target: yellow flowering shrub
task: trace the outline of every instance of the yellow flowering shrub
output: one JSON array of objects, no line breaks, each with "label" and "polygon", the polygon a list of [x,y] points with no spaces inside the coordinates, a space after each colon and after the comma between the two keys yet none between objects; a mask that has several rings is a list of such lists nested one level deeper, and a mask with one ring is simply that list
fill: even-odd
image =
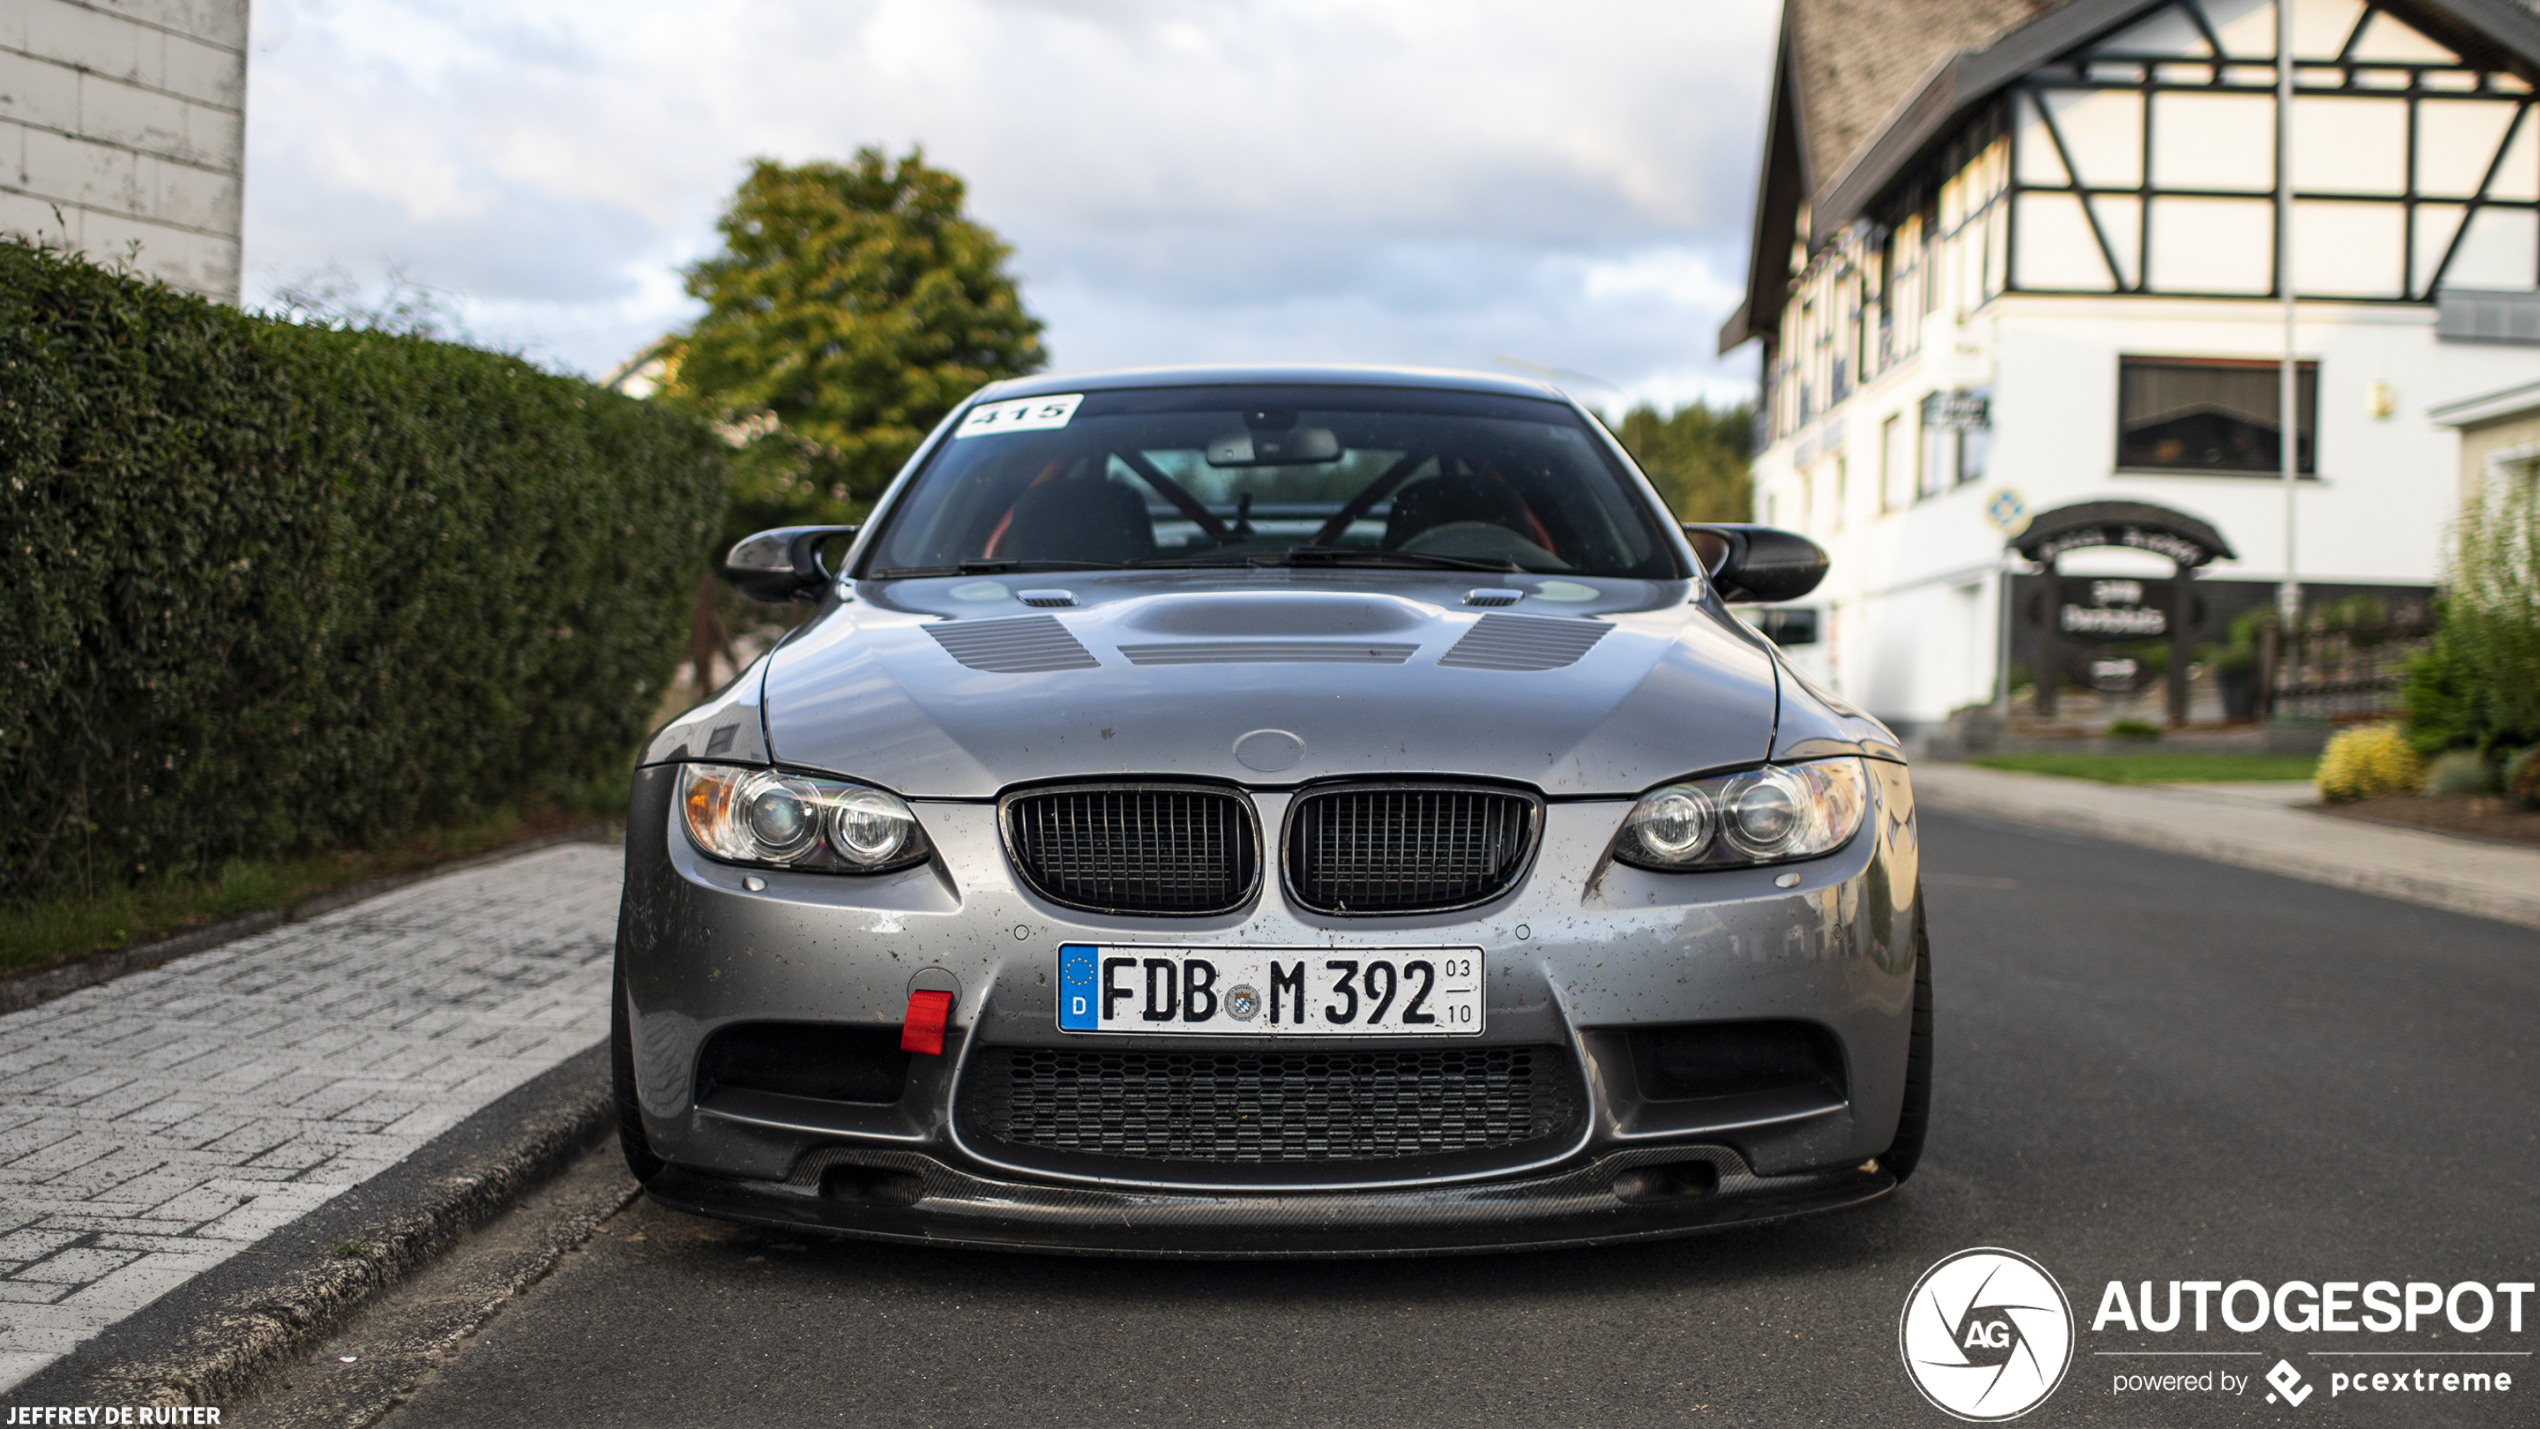
[{"label": "yellow flowering shrub", "polygon": [[2315,775],[2316,785],[2323,802],[2343,802],[2384,794],[2417,792],[2424,780],[2424,762],[2393,725],[2377,725],[2340,732],[2328,742]]}]

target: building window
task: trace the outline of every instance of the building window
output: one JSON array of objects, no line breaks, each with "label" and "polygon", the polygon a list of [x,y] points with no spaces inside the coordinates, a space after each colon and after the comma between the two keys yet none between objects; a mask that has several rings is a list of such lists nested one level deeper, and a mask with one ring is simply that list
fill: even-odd
[{"label": "building window", "polygon": [[1831,523],[1831,530],[1840,531],[1844,528],[1846,511],[1848,503],[1848,467],[1845,457],[1837,456],[1834,466]]},{"label": "building window", "polygon": [[1985,474],[1989,464],[1990,430],[1986,428],[1968,428],[1958,431],[1955,470],[1955,484],[1966,485],[1979,481]]},{"label": "building window", "polygon": [[[2116,464],[2120,469],[2270,475],[2281,473],[2280,363],[2275,361],[2122,357],[2121,361]],[[2300,473],[2316,474],[2317,363],[2301,362],[2297,369],[2297,460]]]},{"label": "building window", "polygon": [[1918,461],[1917,498],[1932,496],[1983,478],[1989,463],[1990,433],[1989,393],[1986,388],[1927,393],[1921,407],[1921,448]]},{"label": "building window", "polygon": [[1886,417],[1880,427],[1877,510],[1882,516],[1896,507],[1896,484],[1900,480],[1908,458],[1901,445],[1904,439],[1901,430],[1902,414]]}]

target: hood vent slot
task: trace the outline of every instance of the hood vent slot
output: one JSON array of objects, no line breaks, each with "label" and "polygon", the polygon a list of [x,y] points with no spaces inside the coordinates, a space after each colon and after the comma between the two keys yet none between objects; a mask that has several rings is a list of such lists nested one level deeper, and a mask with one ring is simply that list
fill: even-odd
[{"label": "hood vent slot", "polygon": [[1053,616],[1036,616],[978,622],[957,622],[926,627],[929,634],[959,663],[971,669],[994,673],[1030,673],[1099,667],[1099,662]]},{"label": "hood vent slot", "polygon": [[1443,667],[1506,671],[1542,671],[1566,667],[1577,662],[1613,628],[1603,623],[1589,620],[1492,614],[1482,616],[1437,663]]},{"label": "hood vent slot", "polygon": [[1175,665],[1283,663],[1331,663],[1397,665],[1407,662],[1420,646],[1413,643],[1357,643],[1330,641],[1271,641],[1249,640],[1125,645],[1118,649],[1134,666]]}]

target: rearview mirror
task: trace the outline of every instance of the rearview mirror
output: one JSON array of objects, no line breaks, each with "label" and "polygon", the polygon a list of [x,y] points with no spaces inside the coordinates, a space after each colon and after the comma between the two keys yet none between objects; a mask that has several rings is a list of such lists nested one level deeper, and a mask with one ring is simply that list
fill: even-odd
[{"label": "rearview mirror", "polygon": [[1715,523],[1687,523],[1682,527],[1719,596],[1725,601],[1775,602],[1799,599],[1814,590],[1822,581],[1831,562],[1827,552],[1813,541],[1795,533],[1759,525]]},{"label": "rearview mirror", "polygon": [[1205,450],[1205,459],[1211,467],[1229,467],[1316,464],[1337,461],[1343,454],[1335,433],[1327,428],[1297,428],[1236,433],[1210,439]]},{"label": "rearview mirror", "polygon": [[744,598],[763,604],[813,603],[831,578],[820,559],[821,548],[830,539],[853,536],[858,526],[804,526],[779,528],[758,532],[735,544],[725,558],[724,573]]}]

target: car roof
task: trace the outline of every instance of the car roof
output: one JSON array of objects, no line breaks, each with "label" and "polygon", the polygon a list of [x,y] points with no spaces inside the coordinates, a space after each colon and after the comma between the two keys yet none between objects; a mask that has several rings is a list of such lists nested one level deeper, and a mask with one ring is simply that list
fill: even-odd
[{"label": "car roof", "polygon": [[1164,387],[1241,386],[1271,384],[1426,388],[1569,401],[1559,389],[1540,380],[1489,372],[1409,366],[1303,364],[1185,365],[1037,374],[990,384],[975,395],[981,401],[1093,391]]}]

